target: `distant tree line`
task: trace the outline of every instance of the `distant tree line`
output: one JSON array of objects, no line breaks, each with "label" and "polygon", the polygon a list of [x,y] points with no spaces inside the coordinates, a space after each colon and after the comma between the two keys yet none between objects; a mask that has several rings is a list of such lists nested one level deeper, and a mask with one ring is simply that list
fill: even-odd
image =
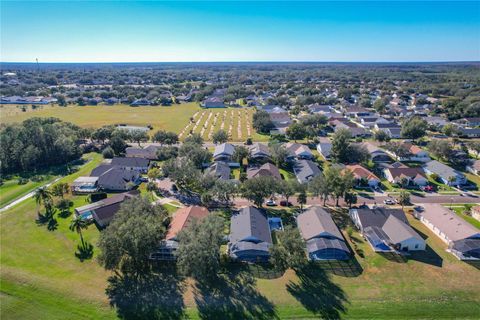
[{"label": "distant tree line", "polygon": [[71,123],[63,122],[56,118],[32,118],[20,123],[7,125],[0,130],[0,166],[2,174],[9,174],[35,170],[54,165],[61,165],[73,160],[77,159],[81,156],[82,151],[78,143],[82,130],[77,126]]}]

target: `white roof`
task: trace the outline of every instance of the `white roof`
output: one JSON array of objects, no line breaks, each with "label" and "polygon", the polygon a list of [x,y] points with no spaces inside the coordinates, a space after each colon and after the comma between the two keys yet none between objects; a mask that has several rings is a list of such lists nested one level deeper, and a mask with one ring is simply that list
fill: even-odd
[{"label": "white roof", "polygon": [[439,204],[424,204],[424,211],[420,214],[436,227],[443,233],[445,234],[450,241],[455,241],[471,237],[476,235],[480,236],[480,230],[476,228],[472,225],[464,220],[453,212],[447,208]]}]

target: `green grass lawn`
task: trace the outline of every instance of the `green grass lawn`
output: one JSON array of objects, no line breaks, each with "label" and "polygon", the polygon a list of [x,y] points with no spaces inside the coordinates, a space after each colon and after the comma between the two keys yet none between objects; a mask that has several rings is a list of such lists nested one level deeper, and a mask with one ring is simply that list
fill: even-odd
[{"label": "green grass lawn", "polygon": [[[469,223],[476,227],[480,229],[480,221],[479,221],[472,217],[464,213],[465,209],[466,211],[466,206],[464,205],[460,205],[456,204],[452,206],[452,208],[456,214]],[[450,205],[446,205],[444,206],[450,208]],[[473,205],[469,205],[470,208]]]},{"label": "green grass lawn", "polygon": [[[253,109],[242,109],[236,108],[204,110],[200,108],[199,104],[195,102],[181,104],[175,104],[169,107],[153,106],[131,107],[127,105],[117,105],[109,106],[105,105],[93,106],[79,106],[73,105],[66,107],[53,106],[49,105],[33,110],[29,106],[28,111],[24,112],[15,106],[5,105],[0,106],[0,117],[3,123],[8,123],[19,122],[32,117],[57,117],[64,121],[68,121],[76,124],[82,127],[89,127],[96,128],[104,125],[121,124],[144,126],[149,125],[153,126],[153,132],[160,129],[180,133],[187,125],[190,118],[198,111],[206,111],[201,123],[194,132],[200,133],[202,126],[206,121],[209,112],[215,113],[227,111],[227,117],[224,129],[228,132],[229,124],[231,121],[231,111],[235,112],[232,133],[233,141],[245,141],[247,137],[245,119],[242,117],[242,136],[240,139],[237,134],[238,118],[237,111],[241,111],[242,116],[244,112],[248,112],[250,121],[253,113]],[[255,141],[264,141],[268,140],[268,136],[258,136],[252,127],[252,135]],[[204,133],[204,138],[207,138],[210,122],[213,122],[213,114]],[[215,128],[219,128],[221,121],[219,119]]]},{"label": "green grass lawn", "polygon": [[[258,295],[274,305],[276,315],[281,319],[316,319],[326,310],[338,307],[341,315],[349,319],[413,319],[477,318],[480,313],[480,271],[447,253],[445,244],[418,221],[411,218],[411,225],[426,237],[430,249],[425,256],[420,255],[405,262],[392,261],[373,252],[357,232],[353,233],[357,246],[363,250],[364,258],[357,256],[360,273],[350,276],[337,272],[329,273],[322,280],[305,278],[302,282],[291,269],[282,276],[272,279],[258,278],[254,287]],[[1,304],[0,319],[114,319],[117,315],[109,306],[109,302],[105,294],[106,280],[109,274],[100,267],[95,259],[99,252],[95,246],[93,259],[81,261],[74,255],[80,237],[68,229],[71,217],[57,219],[57,230],[49,231],[45,225],[36,225],[35,200],[30,199],[3,213],[0,217],[1,246],[0,267],[0,300]],[[195,300],[196,294],[189,285],[184,295],[187,316],[193,319],[200,319]],[[97,154],[88,154],[92,160],[74,174],[63,178],[63,183],[72,181],[78,176],[86,174],[103,159]],[[95,245],[100,232],[92,225],[84,233],[85,239]],[[336,213],[335,217],[345,231],[349,219],[343,214]],[[75,206],[85,204],[85,197],[74,197]],[[245,300],[254,308],[258,302],[247,296]]]},{"label": "green grass lawn", "polygon": [[18,185],[18,179],[12,179],[4,182],[4,184],[0,188],[0,207],[6,205],[16,199],[27,194],[40,186],[45,184],[54,179],[55,178],[47,175],[43,181],[35,182],[30,180],[25,184]]}]

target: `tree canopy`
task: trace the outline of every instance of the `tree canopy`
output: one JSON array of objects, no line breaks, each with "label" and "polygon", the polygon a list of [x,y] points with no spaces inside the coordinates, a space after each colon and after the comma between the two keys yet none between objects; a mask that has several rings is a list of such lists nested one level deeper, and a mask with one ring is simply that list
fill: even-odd
[{"label": "tree canopy", "polygon": [[73,160],[77,159],[81,156],[82,151],[77,143],[79,136],[80,128],[68,122],[63,122],[56,118],[31,118],[21,123],[5,125],[0,131],[0,170],[3,174],[29,171],[38,169],[49,166],[61,165]]},{"label": "tree canopy", "polygon": [[168,213],[162,206],[153,206],[147,198],[138,197],[134,197],[125,201],[107,228],[100,233],[100,238],[98,244],[101,252],[98,258],[100,263],[105,269],[124,273],[135,274],[139,274],[150,269],[149,256],[156,249],[165,236],[169,222]]}]

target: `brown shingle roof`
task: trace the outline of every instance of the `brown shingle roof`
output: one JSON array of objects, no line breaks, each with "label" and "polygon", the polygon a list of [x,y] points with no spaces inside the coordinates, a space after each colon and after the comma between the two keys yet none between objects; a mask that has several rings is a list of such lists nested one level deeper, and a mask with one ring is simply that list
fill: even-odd
[{"label": "brown shingle roof", "polygon": [[169,228],[166,238],[168,240],[174,239],[181,230],[186,227],[191,223],[193,219],[198,219],[200,220],[208,216],[209,212],[207,208],[196,206],[190,206],[192,207],[187,207],[179,209],[174,215]]}]

